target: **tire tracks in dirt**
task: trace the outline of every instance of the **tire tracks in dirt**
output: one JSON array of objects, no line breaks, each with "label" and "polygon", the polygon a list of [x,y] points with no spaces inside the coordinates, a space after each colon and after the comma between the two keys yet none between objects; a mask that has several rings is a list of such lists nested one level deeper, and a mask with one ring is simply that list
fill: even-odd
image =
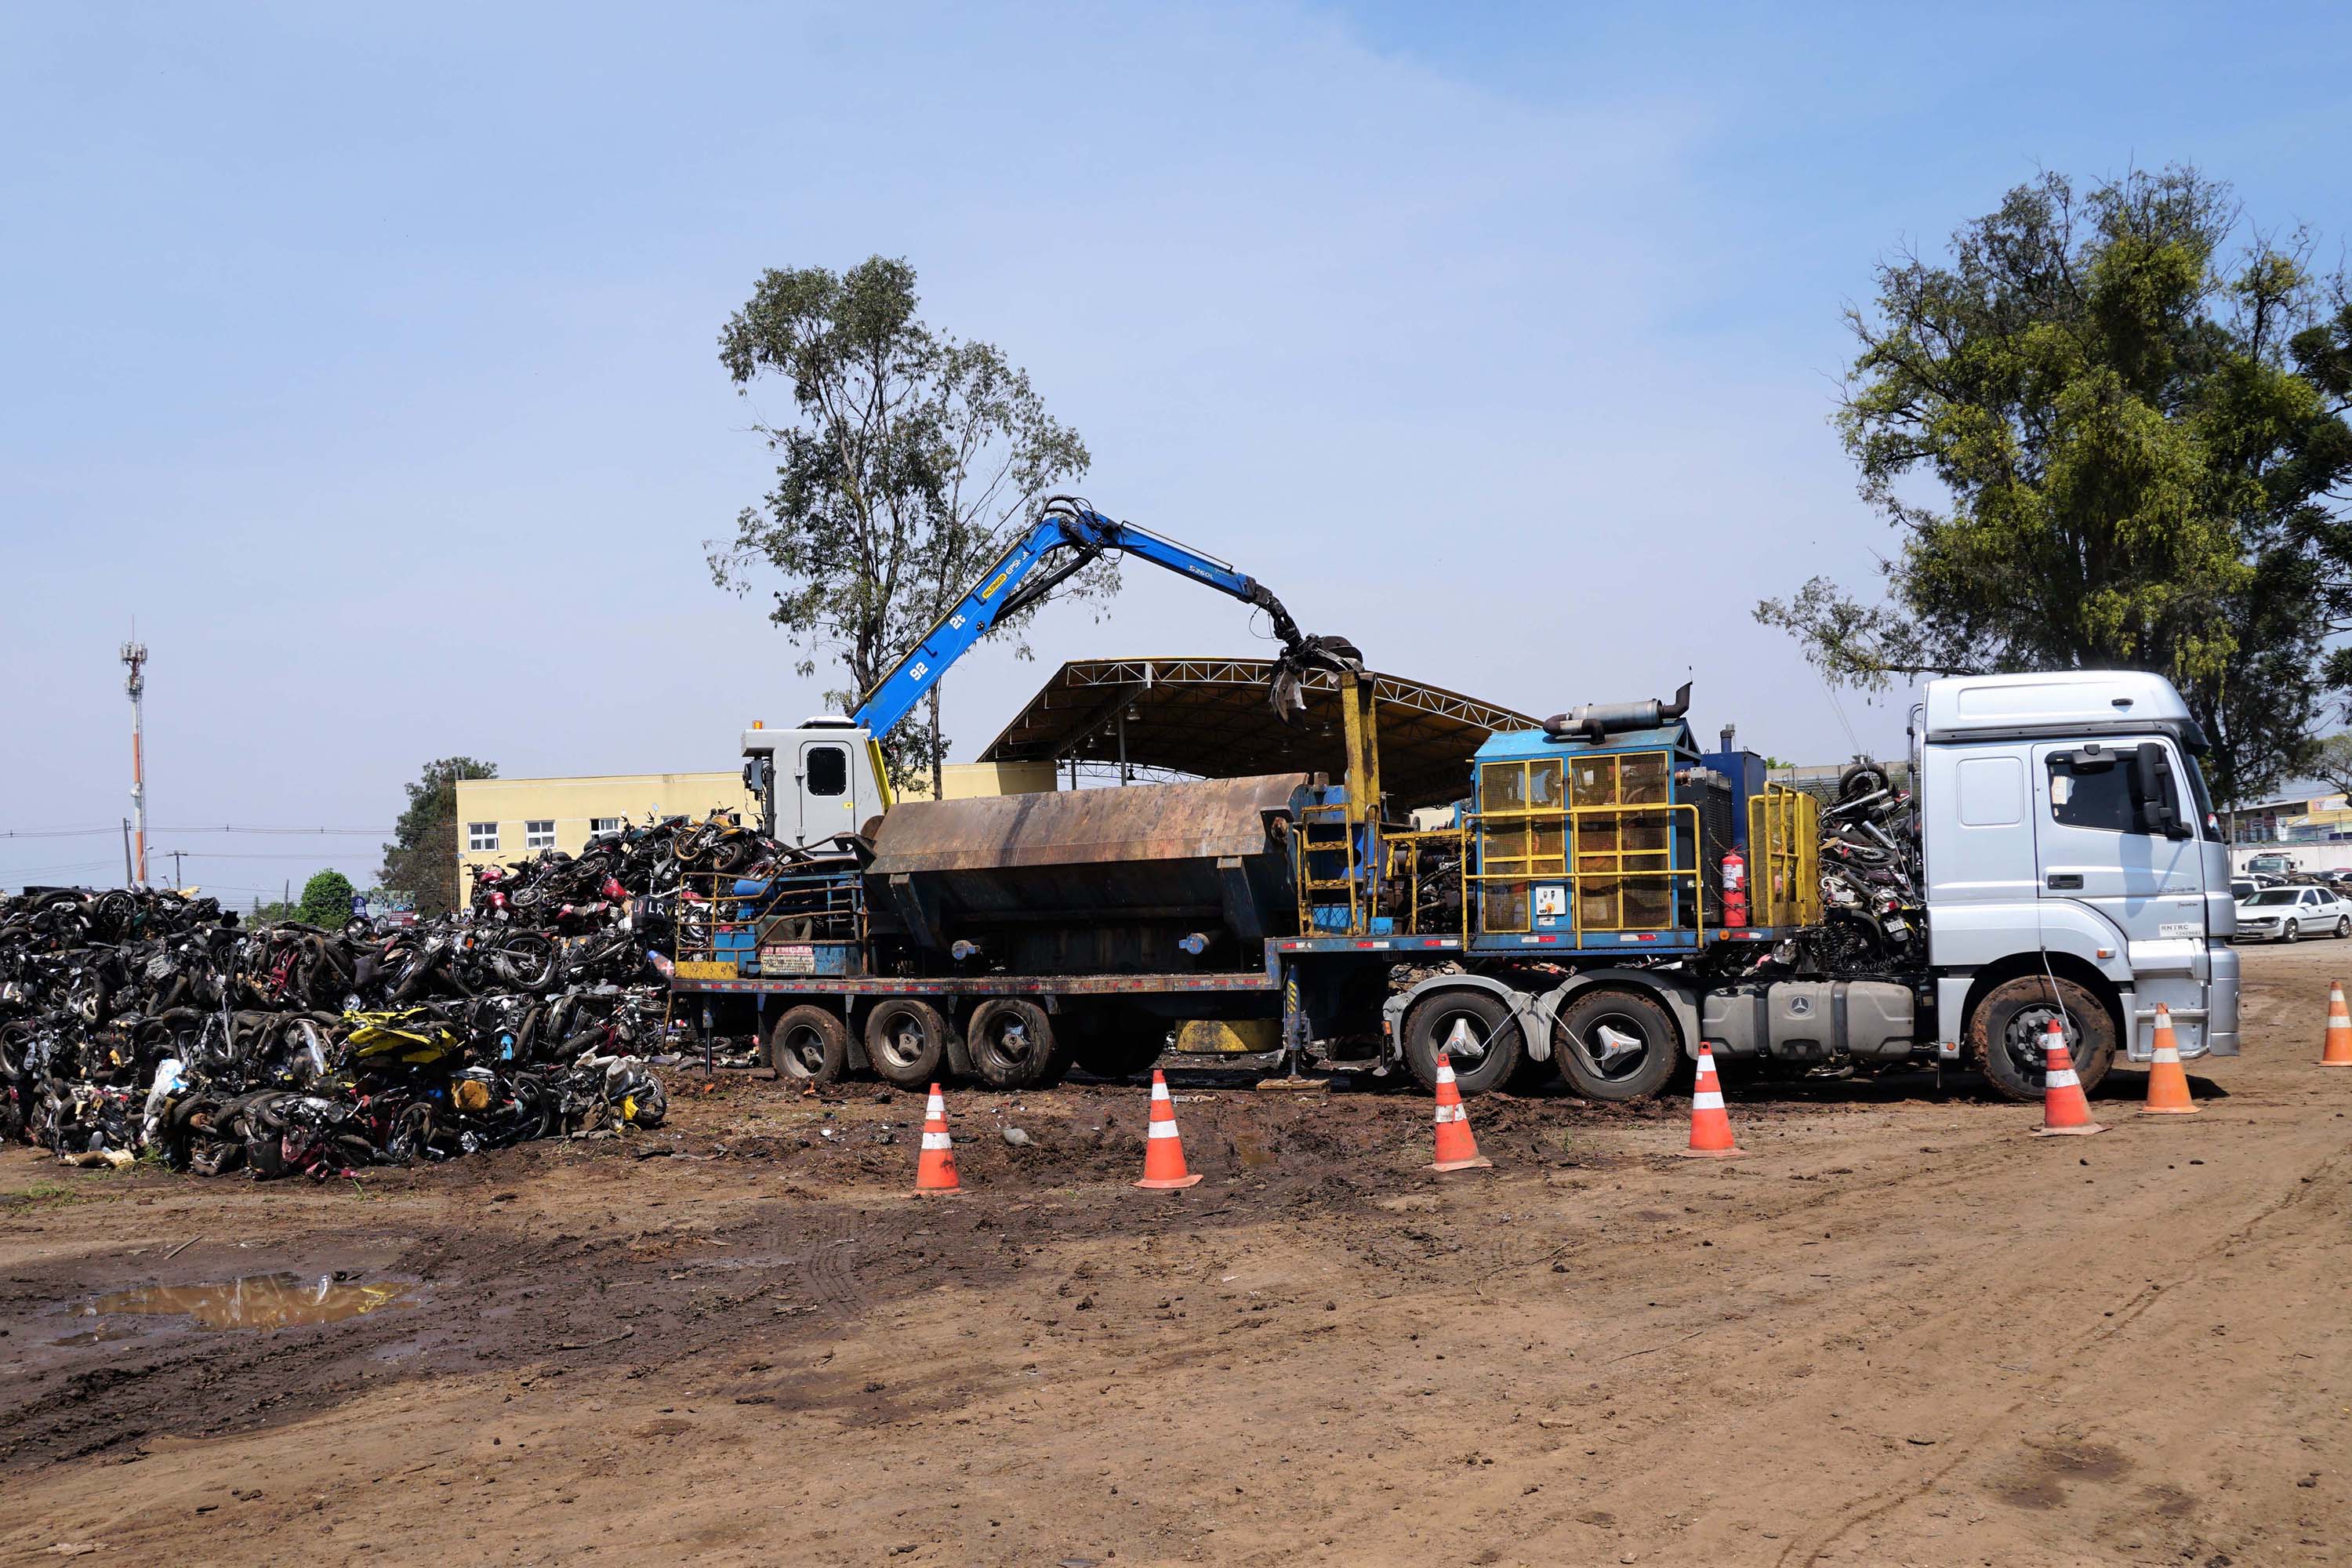
[{"label": "tire tracks in dirt", "polygon": [[2269,1220],[2305,1203],[2321,1181],[2352,1161],[2352,1150],[2337,1150],[2309,1169],[2292,1189],[2265,1205],[2241,1225],[2200,1247],[2193,1264],[2168,1279],[2146,1285],[2115,1310],[2115,1316],[2085,1332],[2064,1349],[2059,1368],[2036,1378],[2036,1386],[1983,1419],[1958,1443],[1950,1458],[1925,1475],[1868,1493],[1847,1505],[1828,1530],[1806,1548],[1803,1540],[1790,1542],[1775,1559],[1777,1565],[1787,1565],[1803,1547],[1802,1568],[1811,1568],[1854,1531],[1927,1495],[1959,1468],[1975,1458],[1995,1430],[2009,1424],[2046,1395],[2041,1391],[2058,1380],[2082,1373],[2081,1360],[2114,1344],[2140,1318],[2166,1296],[2201,1279],[2213,1259],[2255,1238],[2253,1234]]}]

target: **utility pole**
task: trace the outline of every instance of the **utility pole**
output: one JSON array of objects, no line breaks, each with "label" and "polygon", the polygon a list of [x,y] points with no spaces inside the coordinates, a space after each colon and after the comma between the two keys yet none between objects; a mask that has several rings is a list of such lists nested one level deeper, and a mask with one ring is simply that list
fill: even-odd
[{"label": "utility pole", "polygon": [[174,862],[173,885],[174,889],[185,886],[182,867],[184,852],[172,850],[169,854]]},{"label": "utility pole", "polygon": [[149,655],[143,644],[136,640],[135,636],[121,647],[120,659],[128,668],[126,689],[131,700],[132,714],[133,773],[131,798],[135,821],[135,861],[127,868],[132,886],[144,886],[147,880],[147,810],[143,782],[143,666]]}]

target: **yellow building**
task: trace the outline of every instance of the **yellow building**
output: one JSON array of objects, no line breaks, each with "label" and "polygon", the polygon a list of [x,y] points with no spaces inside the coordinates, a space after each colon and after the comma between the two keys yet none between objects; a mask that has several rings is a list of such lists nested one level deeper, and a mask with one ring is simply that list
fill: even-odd
[{"label": "yellow building", "polygon": [[[716,808],[739,812],[747,822],[756,821],[756,805],[737,771],[547,778],[501,778],[458,781],[457,895],[461,905],[470,894],[469,868],[525,859],[549,848],[576,855],[593,834],[647,818],[680,815],[698,819]],[[945,795],[950,799],[1055,790],[1055,770],[1050,762],[949,763],[942,773]],[[928,798],[928,776],[904,795],[906,798]]]}]

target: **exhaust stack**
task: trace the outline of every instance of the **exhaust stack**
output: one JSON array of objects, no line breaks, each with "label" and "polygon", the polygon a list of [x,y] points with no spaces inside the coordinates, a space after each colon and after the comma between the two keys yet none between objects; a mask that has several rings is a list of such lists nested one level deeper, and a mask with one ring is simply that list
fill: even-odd
[{"label": "exhaust stack", "polygon": [[1610,704],[1586,704],[1546,720],[1543,727],[1547,736],[1555,741],[1583,740],[1596,744],[1619,732],[1654,728],[1683,717],[1688,710],[1692,683],[1685,681],[1671,701],[1654,699],[1638,702]]}]

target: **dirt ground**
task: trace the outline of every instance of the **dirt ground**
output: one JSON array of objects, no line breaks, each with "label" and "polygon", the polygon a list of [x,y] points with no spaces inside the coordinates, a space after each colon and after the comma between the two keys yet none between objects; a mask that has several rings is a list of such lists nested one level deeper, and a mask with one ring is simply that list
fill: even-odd
[{"label": "dirt ground", "polygon": [[[19,1148],[0,1158],[0,1560],[1146,1564],[2352,1563],[2351,1076],[2315,1068],[2327,978],[2352,969],[2352,943],[2249,952],[2245,1057],[2193,1071],[2201,1115],[2136,1118],[2142,1074],[2119,1070],[2094,1106],[2113,1131],[2094,1139],[2032,1140],[2036,1114],[1961,1080],[1729,1085],[1745,1161],[1681,1161],[1687,1100],[1622,1111],[1552,1096],[1472,1102],[1490,1172],[1429,1175],[1428,1102],[1413,1092],[1265,1092],[1210,1075],[1174,1074],[1193,1191],[1136,1192],[1147,1095],[1129,1086],[950,1096],[965,1194],[909,1197],[921,1099],[863,1085],[819,1100],[743,1076],[702,1095],[676,1076],[670,1126],[626,1142],[551,1144],[325,1186],[63,1170]],[[340,1320],[259,1330],[95,1309],[111,1292],[277,1275],[331,1279]],[[311,1300],[262,1283],[238,1296],[247,1310]]]}]

